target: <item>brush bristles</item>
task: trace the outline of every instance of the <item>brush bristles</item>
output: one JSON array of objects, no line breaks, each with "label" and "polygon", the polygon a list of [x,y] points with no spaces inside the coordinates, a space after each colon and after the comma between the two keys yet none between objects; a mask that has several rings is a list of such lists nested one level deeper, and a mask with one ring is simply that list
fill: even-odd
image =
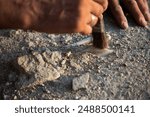
[{"label": "brush bristles", "polygon": [[102,49],[108,48],[108,40],[105,33],[104,32],[100,33],[102,32],[94,32],[92,33],[93,37],[93,46],[97,48]]}]

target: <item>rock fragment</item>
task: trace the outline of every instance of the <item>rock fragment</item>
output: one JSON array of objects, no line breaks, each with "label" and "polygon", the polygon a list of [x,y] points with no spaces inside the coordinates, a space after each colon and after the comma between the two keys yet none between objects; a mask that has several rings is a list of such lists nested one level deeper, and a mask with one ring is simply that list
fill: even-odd
[{"label": "rock fragment", "polygon": [[72,53],[70,50],[67,54],[66,52],[67,57],[71,57],[70,56]]},{"label": "rock fragment", "polygon": [[[19,77],[18,82],[17,84],[21,86],[21,85],[25,87],[28,86],[39,84],[41,84],[47,81],[50,81],[55,80],[60,77],[60,73],[50,64],[44,61],[43,56],[41,54],[37,53],[32,53],[34,54],[22,56],[17,58],[17,60],[14,65],[15,65],[22,74],[24,74]],[[22,77],[23,76],[25,77]]]},{"label": "rock fragment", "polygon": [[66,60],[64,60],[60,63],[63,65],[66,64]]},{"label": "rock fragment", "polygon": [[57,64],[62,58],[61,52],[57,51],[52,52],[48,51],[45,52],[41,54],[43,55],[43,56],[46,61],[46,62],[50,63],[55,66],[57,65]]},{"label": "rock fragment", "polygon": [[74,91],[75,89],[75,91],[80,89],[85,88],[86,90],[89,79],[89,73],[85,73],[87,74],[83,74],[82,76],[74,78],[72,82],[72,87]]},{"label": "rock fragment", "polygon": [[70,63],[70,65],[76,69],[77,70],[81,70],[83,68],[73,60],[71,60]]}]

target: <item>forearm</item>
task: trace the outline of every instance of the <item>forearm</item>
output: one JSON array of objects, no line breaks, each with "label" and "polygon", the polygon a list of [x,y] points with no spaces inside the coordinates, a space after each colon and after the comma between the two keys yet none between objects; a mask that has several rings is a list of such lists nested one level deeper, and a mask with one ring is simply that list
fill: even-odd
[{"label": "forearm", "polygon": [[24,29],[31,29],[33,28],[35,23],[38,21],[39,15],[41,15],[40,12],[41,6],[40,2],[42,2],[39,0],[0,0],[0,26],[1,30],[3,28],[8,28],[19,29],[17,28]]},{"label": "forearm", "polygon": [[15,2],[15,0],[0,0],[0,28],[18,28],[22,27],[21,14],[21,9],[20,11],[19,7]]},{"label": "forearm", "polygon": [[[59,9],[60,1],[62,0],[52,0],[54,1],[46,0],[0,0],[0,29],[6,29],[11,28],[16,29],[20,28],[21,29],[31,29],[39,31],[44,31],[44,29],[43,28],[47,29],[45,28],[47,27],[41,27],[44,22],[46,22],[46,19],[50,20],[46,23],[50,25],[50,26],[53,25],[54,20],[56,23],[57,16],[55,17],[54,13],[58,11],[55,10],[57,10],[56,5],[57,5]],[[53,7],[55,11],[53,13],[52,11],[52,15],[50,18],[50,14],[49,14],[52,9],[53,12]],[[56,3],[57,2],[59,3]]]},{"label": "forearm", "polygon": [[69,33],[78,32],[86,34],[90,34],[92,31],[91,19],[91,15],[95,15],[97,17],[105,11],[103,10],[107,8],[107,1],[105,0],[0,0],[0,29],[8,28],[19,29],[17,28],[24,29],[28,29],[35,30],[40,32],[55,33]]}]

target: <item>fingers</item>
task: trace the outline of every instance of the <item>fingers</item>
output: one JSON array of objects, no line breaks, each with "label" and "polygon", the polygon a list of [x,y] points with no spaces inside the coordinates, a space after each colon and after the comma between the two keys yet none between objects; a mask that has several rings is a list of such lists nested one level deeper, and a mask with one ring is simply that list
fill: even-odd
[{"label": "fingers", "polygon": [[119,0],[109,0],[109,4],[110,2],[109,6],[113,15],[117,21],[120,26],[124,29],[128,28],[128,23],[123,11],[118,1]]},{"label": "fingers", "polygon": [[102,5],[99,4],[93,1],[91,1],[91,13],[96,16],[99,17],[104,11],[104,10],[102,6]]},{"label": "fingers", "polygon": [[138,24],[142,26],[146,26],[147,24],[147,23],[144,16],[143,15],[140,9],[139,8],[139,7],[136,1],[134,0],[124,0],[122,1],[126,6],[129,11],[130,11],[134,18],[137,22]]},{"label": "fingers", "polygon": [[104,12],[107,8],[108,6],[108,0],[93,0],[96,2],[102,5],[103,9]]},{"label": "fingers", "polygon": [[91,14],[88,22],[90,23],[85,24],[87,25],[82,27],[86,27],[82,30],[85,30],[80,32],[83,34],[91,34],[92,32],[92,27],[93,27],[97,24],[98,18],[99,17],[94,16],[96,15]]},{"label": "fingers", "polygon": [[90,26],[92,27],[96,25],[98,20],[98,17],[94,16],[96,15],[91,14],[91,19]]},{"label": "fingers", "polygon": [[[79,9],[83,11],[85,12],[81,12],[80,15],[81,16],[82,16],[80,20],[78,21],[80,21],[77,27],[78,27],[77,30],[77,31],[82,33],[83,34],[91,34],[92,32],[92,27],[96,25],[98,20],[98,16],[99,18],[106,9],[108,5],[108,1],[106,0],[86,0],[82,2],[86,2],[84,3],[87,4],[87,7],[84,7],[87,9],[82,10],[84,8],[82,7]],[[90,11],[88,11],[88,7],[89,8],[87,3],[89,2],[90,7]],[[84,19],[83,17],[84,15]]]},{"label": "fingers", "polygon": [[88,35],[92,33],[92,27],[90,25],[86,25],[84,29],[82,29],[84,30],[80,32],[84,35]]},{"label": "fingers", "polygon": [[107,7],[107,3],[108,4],[106,1],[108,0],[94,0],[96,1],[92,0],[91,1],[91,9],[90,18],[88,18],[88,22],[86,26],[83,26],[86,28],[82,29],[85,31],[81,31],[83,35],[84,34],[88,34],[92,33],[92,27],[96,25],[98,20],[98,16],[99,18]]},{"label": "fingers", "polygon": [[136,0],[137,3],[140,9],[144,16],[147,21],[150,21],[150,14],[148,5],[147,0]]}]

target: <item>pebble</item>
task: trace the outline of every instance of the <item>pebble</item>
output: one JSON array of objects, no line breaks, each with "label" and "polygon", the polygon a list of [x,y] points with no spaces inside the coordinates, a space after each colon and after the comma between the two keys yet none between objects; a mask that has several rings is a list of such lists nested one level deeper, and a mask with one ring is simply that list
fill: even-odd
[{"label": "pebble", "polygon": [[55,51],[51,53],[51,58],[49,58],[53,61],[58,61],[62,59],[62,56],[60,52],[59,51]]},{"label": "pebble", "polygon": [[57,66],[58,64],[62,59],[62,57],[61,52],[57,51],[52,51],[54,52],[48,51],[44,52],[43,51],[42,55],[45,60],[49,63],[54,64],[52,65]]},{"label": "pebble", "polygon": [[90,59],[89,55],[85,54],[83,54],[82,57],[81,61],[86,64],[88,64],[90,60]]},{"label": "pebble", "polygon": [[66,62],[66,60],[63,60],[61,63],[63,66]]},{"label": "pebble", "polygon": [[17,35],[21,34],[21,30],[16,30],[15,34]]},{"label": "pebble", "polygon": [[90,77],[89,73],[85,73],[87,74],[83,74],[82,76],[74,78],[72,82],[72,87],[74,91],[84,88],[86,89],[87,87],[87,85],[89,81],[89,75]]},{"label": "pebble", "polygon": [[86,97],[81,97],[80,100],[88,100],[88,98]]},{"label": "pebble", "polygon": [[[23,83],[25,85],[29,85],[29,84],[31,85],[43,83],[47,81],[50,81],[55,80],[60,77],[60,73],[50,64],[45,62],[43,59],[42,55],[37,53],[33,53],[32,55],[28,55],[22,56],[17,58],[17,62],[14,62],[14,66],[22,73],[23,71],[23,74],[28,75],[29,75],[29,79],[28,77],[23,78],[21,76],[19,82],[21,84]],[[48,65],[45,65],[46,64]]]},{"label": "pebble", "polygon": [[17,95],[16,97],[15,95],[13,99],[16,100],[17,99]]},{"label": "pebble", "polygon": [[70,64],[71,66],[78,70],[82,69],[80,68],[82,67],[78,64],[74,62],[76,61],[72,60],[71,59]]},{"label": "pebble", "polygon": [[29,44],[29,47],[34,47],[35,46],[33,42],[29,42],[28,46]]},{"label": "pebble", "polygon": [[72,54],[70,50],[66,55],[68,56],[66,57],[70,57],[71,53]]},{"label": "pebble", "polygon": [[66,36],[65,41],[67,43],[72,40],[72,37],[70,36]]}]

